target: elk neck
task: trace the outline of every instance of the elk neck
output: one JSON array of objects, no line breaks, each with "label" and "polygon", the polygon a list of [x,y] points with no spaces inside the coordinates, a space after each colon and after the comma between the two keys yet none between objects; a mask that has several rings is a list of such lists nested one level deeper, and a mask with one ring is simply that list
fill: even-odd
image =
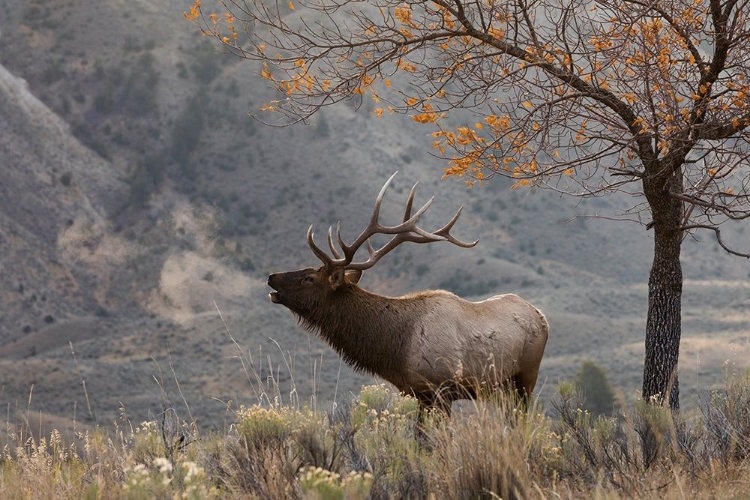
[{"label": "elk neck", "polygon": [[414,304],[401,298],[385,297],[362,289],[358,286],[346,284],[330,295],[330,300],[303,319],[304,325],[315,331],[335,349],[349,365],[360,371],[378,375],[398,386],[406,371],[406,360],[408,356],[415,323]]}]

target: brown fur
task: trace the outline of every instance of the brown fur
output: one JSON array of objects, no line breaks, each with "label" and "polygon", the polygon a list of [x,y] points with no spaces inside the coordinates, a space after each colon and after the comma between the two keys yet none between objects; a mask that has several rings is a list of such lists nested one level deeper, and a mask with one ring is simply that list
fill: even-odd
[{"label": "brown fur", "polygon": [[358,286],[361,271],[344,271],[340,267],[328,272],[324,266],[319,269],[311,268],[271,275],[267,283],[277,291],[270,294],[272,302],[284,305],[299,317],[304,326],[316,332],[325,340],[355,369],[377,375],[390,382],[403,392],[417,397],[422,407],[438,406],[449,412],[453,399],[475,398],[481,390],[491,391],[510,383],[523,395],[530,396],[534,388],[548,335],[549,327],[544,315],[531,304],[512,294],[499,295],[479,302],[469,302],[447,291],[426,291],[399,297],[387,297],[368,292]]}]

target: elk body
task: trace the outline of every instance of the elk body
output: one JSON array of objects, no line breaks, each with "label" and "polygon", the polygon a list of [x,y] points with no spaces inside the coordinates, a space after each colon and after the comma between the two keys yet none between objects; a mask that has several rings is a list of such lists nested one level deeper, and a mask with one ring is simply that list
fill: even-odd
[{"label": "elk body", "polygon": [[[432,198],[412,216],[411,210],[417,184],[412,188],[402,222],[395,226],[383,226],[378,222],[380,206],[393,174],[380,191],[370,223],[351,245],[344,244],[337,226],[336,237],[341,250],[335,247],[331,228],[328,233],[328,242],[333,258],[315,244],[311,226],[307,234],[308,244],[324,266],[270,275],[267,283],[276,291],[270,293],[271,301],[285,306],[295,314],[305,327],[315,331],[337,351],[351,367],[384,378],[404,393],[416,396],[422,408],[438,407],[449,413],[453,400],[477,397],[480,391],[490,391],[503,387],[516,388],[521,395],[530,396],[534,388],[548,335],[548,324],[543,314],[532,305],[514,294],[498,295],[479,302],[467,301],[448,291],[425,291],[398,297],[383,296],[366,291],[357,285],[363,271],[370,268],[383,256],[403,242],[427,243],[445,240],[462,247],[473,247],[476,243],[461,242],[451,235],[450,230],[459,218],[462,209],[441,229],[430,234],[417,226],[417,221],[432,203]],[[394,235],[382,248],[374,249],[369,239],[376,234]],[[354,262],[355,253],[367,241],[370,258],[363,262]]]}]

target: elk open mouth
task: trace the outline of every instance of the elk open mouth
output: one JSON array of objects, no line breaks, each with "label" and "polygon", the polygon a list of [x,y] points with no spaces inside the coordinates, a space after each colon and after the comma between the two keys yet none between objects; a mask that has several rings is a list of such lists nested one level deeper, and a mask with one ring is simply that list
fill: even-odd
[{"label": "elk open mouth", "polygon": [[269,293],[269,298],[272,303],[281,303],[281,294],[277,290],[277,286],[274,286],[274,281],[277,275],[273,274],[269,276],[267,284],[274,290]]}]

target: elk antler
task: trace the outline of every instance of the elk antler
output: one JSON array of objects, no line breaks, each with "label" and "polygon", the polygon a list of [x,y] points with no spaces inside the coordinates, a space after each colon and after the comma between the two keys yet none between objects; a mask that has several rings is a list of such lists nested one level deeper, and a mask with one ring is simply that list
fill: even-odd
[{"label": "elk antler", "polygon": [[[313,226],[308,227],[307,240],[310,247],[315,254],[325,265],[328,270],[338,267],[354,270],[364,270],[373,267],[381,258],[403,242],[426,243],[441,241],[448,241],[460,247],[469,248],[477,244],[479,240],[469,243],[458,240],[450,234],[450,230],[458,220],[463,209],[462,206],[446,225],[434,232],[427,232],[417,226],[417,222],[433,202],[434,197],[429,199],[412,217],[411,212],[418,181],[412,188],[405,209],[402,222],[395,226],[384,226],[379,223],[379,212],[387,188],[398,172],[395,172],[385,183],[376,199],[373,213],[369,224],[355,240],[349,245],[345,244],[341,236],[339,222],[336,229],[336,238],[343,255],[335,248],[331,226],[328,232],[328,245],[333,255],[333,259],[317,246],[314,241]],[[395,235],[390,241],[378,249],[374,249],[370,238],[376,234],[384,234]],[[352,263],[357,250],[366,242],[368,243],[369,258],[363,262]]]}]

